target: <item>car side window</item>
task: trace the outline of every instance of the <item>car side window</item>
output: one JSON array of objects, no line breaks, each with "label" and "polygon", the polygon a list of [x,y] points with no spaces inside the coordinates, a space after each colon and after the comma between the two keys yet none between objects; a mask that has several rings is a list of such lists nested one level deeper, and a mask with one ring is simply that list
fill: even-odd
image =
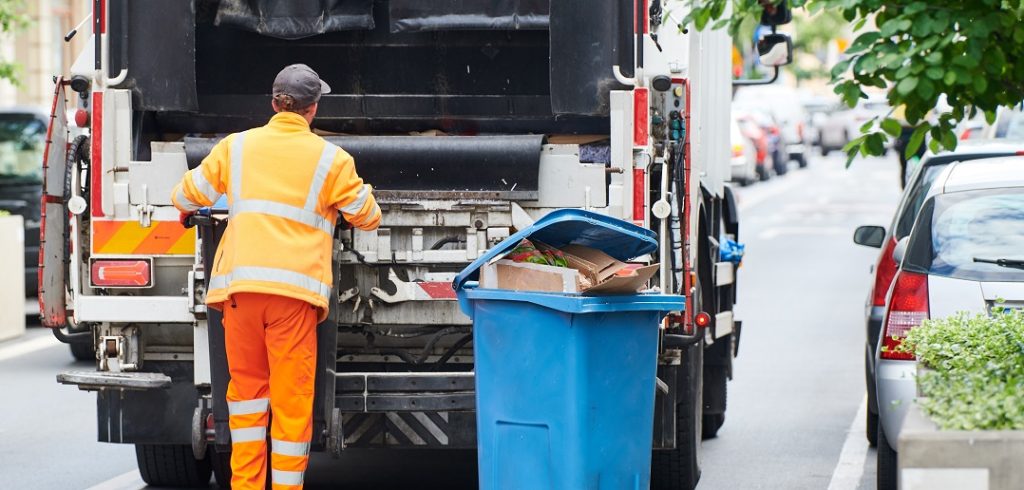
[{"label": "car side window", "polygon": [[930,188],[939,174],[949,163],[932,165],[924,169],[920,178],[911,192],[907,197],[907,202],[902,211],[894,228],[893,236],[898,240],[909,235],[911,231],[916,218],[921,209]]}]

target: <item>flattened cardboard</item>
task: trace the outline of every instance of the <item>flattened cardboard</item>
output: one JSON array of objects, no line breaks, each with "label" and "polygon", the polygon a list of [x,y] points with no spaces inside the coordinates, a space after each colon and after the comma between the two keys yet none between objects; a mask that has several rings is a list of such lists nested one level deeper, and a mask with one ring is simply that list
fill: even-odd
[{"label": "flattened cardboard", "polygon": [[606,280],[584,291],[589,294],[593,293],[606,294],[630,294],[639,291],[653,276],[659,270],[660,264],[655,264],[635,269],[635,275],[625,276],[614,275]]},{"label": "flattened cardboard", "polygon": [[524,291],[554,292],[575,293],[579,291],[579,275],[576,269],[529,263],[519,263],[505,259],[488,264],[481,268],[480,279],[480,287],[485,288]]}]

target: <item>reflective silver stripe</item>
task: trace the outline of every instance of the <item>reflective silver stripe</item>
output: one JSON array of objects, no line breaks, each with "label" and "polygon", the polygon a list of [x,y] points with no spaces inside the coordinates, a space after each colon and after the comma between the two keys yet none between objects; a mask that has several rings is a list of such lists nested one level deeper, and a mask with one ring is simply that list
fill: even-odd
[{"label": "reflective silver stripe", "polygon": [[266,427],[251,427],[247,428],[231,429],[230,432],[233,444],[240,443],[262,441],[266,440]]},{"label": "reflective silver stripe", "polygon": [[233,280],[252,280],[272,282],[290,285],[306,290],[322,297],[330,297],[331,287],[309,276],[289,270],[265,267],[245,266],[237,267],[228,274],[210,277],[210,290],[226,288]]},{"label": "reflective silver stripe", "polygon": [[358,191],[356,199],[351,203],[339,209],[344,213],[351,215],[357,214],[364,206],[370,194],[371,190],[369,185],[364,184],[362,188]]},{"label": "reflective silver stripe", "polygon": [[195,211],[201,208],[201,205],[195,203],[188,198],[184,193],[184,186],[179,185],[178,189],[175,197],[178,204],[183,208],[188,211]]},{"label": "reflective silver stripe", "polygon": [[335,156],[338,150],[337,146],[327,142],[323,150],[316,168],[304,208],[308,211],[315,212],[317,203],[328,173],[332,167]]},{"label": "reflective silver stripe", "polygon": [[231,172],[230,179],[232,200],[236,201],[241,199],[242,162],[243,145],[245,132],[235,134],[230,150],[231,154]]},{"label": "reflective silver stripe", "polygon": [[203,194],[210,203],[214,203],[222,196],[206,178],[201,167],[192,170],[192,180],[198,191]]},{"label": "reflective silver stripe", "polygon": [[272,483],[280,485],[290,485],[297,486],[303,484],[303,472],[299,471],[287,471],[272,469]]},{"label": "reflective silver stripe", "polygon": [[230,206],[230,217],[243,213],[259,213],[281,217],[319,229],[333,236],[334,224],[324,217],[314,212],[288,205],[272,201],[251,199],[243,200],[236,199]]},{"label": "reflective silver stripe", "polygon": [[260,399],[255,399],[239,401],[227,401],[228,407],[229,415],[244,415],[260,413],[264,413],[268,411],[269,399],[267,398],[258,398]]},{"label": "reflective silver stripe", "polygon": [[271,438],[272,448],[272,452],[278,454],[288,456],[304,457],[309,455],[310,447],[310,442],[297,442],[285,441]]}]

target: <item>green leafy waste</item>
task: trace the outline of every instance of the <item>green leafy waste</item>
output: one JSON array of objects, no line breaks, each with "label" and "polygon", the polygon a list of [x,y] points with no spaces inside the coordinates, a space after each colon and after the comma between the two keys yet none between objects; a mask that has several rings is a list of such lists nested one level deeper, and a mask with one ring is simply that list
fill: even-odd
[{"label": "green leafy waste", "polygon": [[927,320],[911,331],[898,350],[914,353],[927,369],[923,370],[916,381],[923,396],[918,402],[923,410],[944,430],[1024,430],[1024,312],[996,306],[991,315],[970,315],[963,313],[943,319]]}]

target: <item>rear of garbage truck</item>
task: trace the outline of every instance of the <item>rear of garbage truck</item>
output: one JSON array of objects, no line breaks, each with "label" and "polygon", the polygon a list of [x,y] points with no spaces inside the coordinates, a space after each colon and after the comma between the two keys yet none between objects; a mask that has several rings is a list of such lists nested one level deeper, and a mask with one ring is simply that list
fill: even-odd
[{"label": "rear of garbage truck", "polygon": [[[99,441],[135,444],[142,477],[152,485],[205,485],[213,468],[223,486],[230,443],[224,395],[228,379],[219,314],[205,307],[206,272],[227,216],[215,206],[197,229],[182,228],[170,200],[171,187],[224,135],[266,123],[271,114],[269,90],[275,73],[288,63],[307,63],[334,89],[321,100],[313,129],[354,155],[360,176],[373,185],[384,215],[377,232],[336,229],[335,279],[330,318],[319,330],[313,449],[339,455],[362,448],[393,449],[475,448],[472,322],[459,310],[451,283],[457,272],[495,244],[554,209],[579,207],[631,221],[660,233],[660,250],[636,261],[664,264],[651,286],[689,297],[685,314],[669,316],[661,331],[652,467],[653,488],[692,488],[699,477],[699,439],[713,435],[724,420],[725,388],[740,329],[732,317],[735,289],[733,263],[719,260],[718,240],[738,235],[736,209],[727,188],[730,42],[725,34],[686,32],[678,26],[686,12],[684,2],[603,0],[422,2],[413,0],[294,1],[250,0],[94,0],[91,45],[58,81],[45,161],[40,293],[43,322],[60,338],[94,352],[96,370],[61,373],[59,380],[97,393]],[[708,328],[697,344],[681,341],[700,326]],[[78,108],[75,121],[66,121],[67,107]],[[68,139],[71,124],[85,135]]]}]

